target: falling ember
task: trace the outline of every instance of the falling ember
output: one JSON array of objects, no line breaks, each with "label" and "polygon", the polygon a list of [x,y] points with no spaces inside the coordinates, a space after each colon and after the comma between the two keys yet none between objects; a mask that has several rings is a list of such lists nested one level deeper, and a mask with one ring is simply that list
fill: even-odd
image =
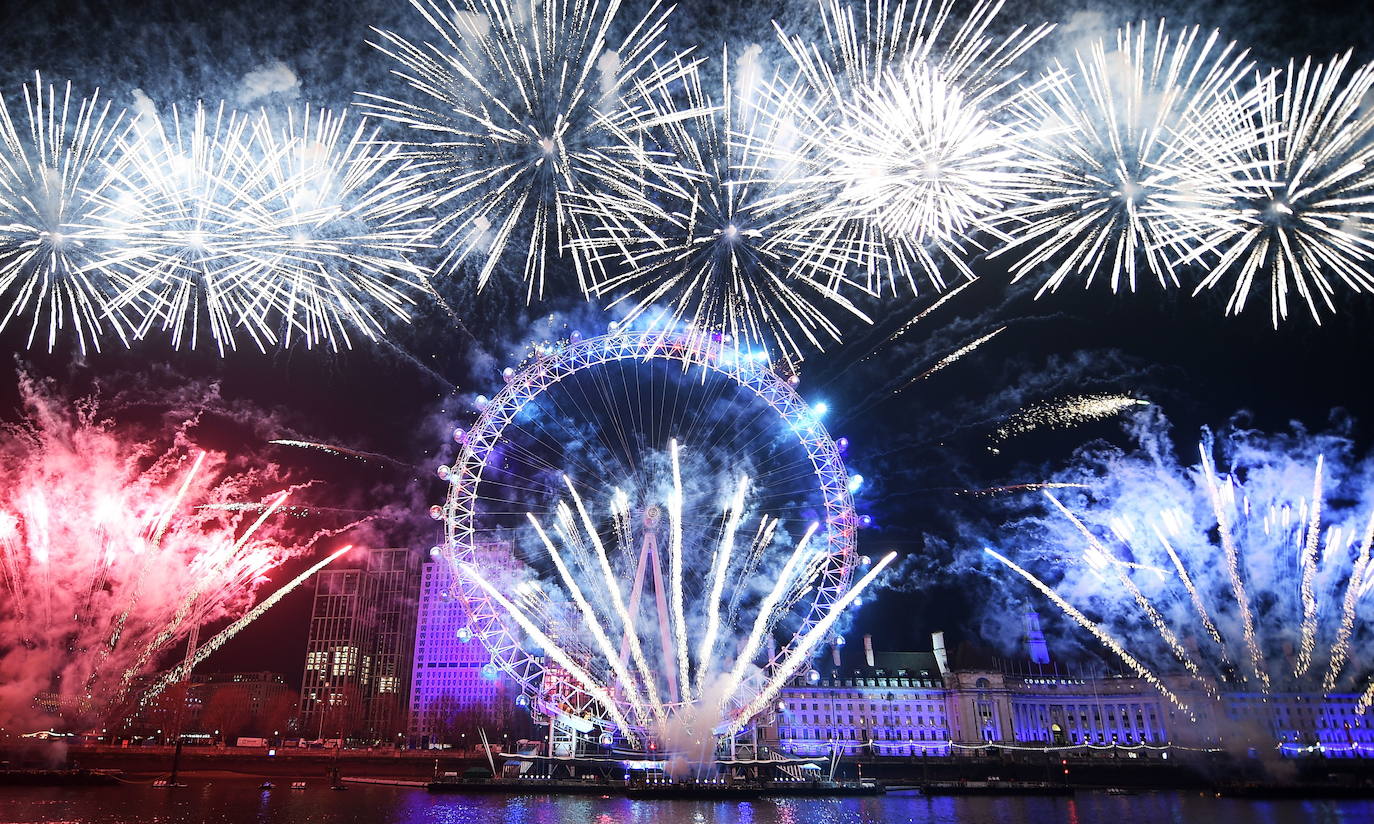
[{"label": "falling ember", "polygon": [[[1149,406],[1150,402],[1125,395],[1103,394],[1087,394],[1070,396],[1031,405],[1015,413],[992,434],[991,439],[999,445],[1014,437],[1042,429],[1066,429],[1110,417],[1138,406]],[[990,446],[989,451],[998,452],[999,446]]]},{"label": "falling ember", "polygon": [[1089,489],[1089,485],[1077,483],[1057,482],[1037,482],[973,489],[957,490],[955,494],[979,497],[990,497],[998,494],[1059,489]]},{"label": "falling ember", "polygon": [[899,394],[918,382],[927,378],[964,357],[995,337],[1008,328],[1003,326],[964,345],[944,356],[932,366],[892,391],[893,395]]}]

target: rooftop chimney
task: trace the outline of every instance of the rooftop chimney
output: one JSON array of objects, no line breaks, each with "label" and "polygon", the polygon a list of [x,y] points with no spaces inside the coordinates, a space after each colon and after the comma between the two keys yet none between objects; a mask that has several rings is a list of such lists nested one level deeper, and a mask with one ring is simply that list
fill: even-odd
[{"label": "rooftop chimney", "polygon": [[875,666],[874,659],[874,654],[871,634],[865,634],[863,638],[866,667],[872,668]]},{"label": "rooftop chimney", "polygon": [[933,653],[940,671],[942,675],[949,672],[948,662],[943,631],[932,632],[932,639]]}]

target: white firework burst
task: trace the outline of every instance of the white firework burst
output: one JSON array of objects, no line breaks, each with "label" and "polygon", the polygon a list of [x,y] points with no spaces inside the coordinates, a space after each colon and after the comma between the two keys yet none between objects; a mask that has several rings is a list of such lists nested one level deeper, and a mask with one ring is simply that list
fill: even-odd
[{"label": "white firework burst", "polygon": [[1239,94],[1235,81],[1249,68],[1245,52],[1213,33],[1203,38],[1196,26],[1171,35],[1162,19],[1156,28],[1143,24],[1119,31],[1114,45],[1100,40],[1075,53],[1075,72],[1053,67],[1062,78],[1022,101],[1043,136],[1032,148],[1039,160],[1029,175],[1032,196],[1026,205],[1011,211],[1015,239],[993,254],[1016,253],[1012,269],[1018,279],[1050,267],[1040,293],[1056,289],[1070,278],[1082,277],[1088,286],[1099,277],[1108,279],[1113,290],[1135,289],[1141,268],[1166,286],[1178,286],[1177,263],[1195,249],[1207,221],[1204,216],[1220,205],[1229,178],[1244,164],[1244,152],[1264,135],[1245,114],[1254,110],[1254,94]]},{"label": "white firework burst", "polygon": [[[675,57],[657,63],[668,12],[656,1],[614,49],[606,42],[620,0],[543,0],[515,3],[504,0],[467,0],[460,6],[437,0],[411,0],[439,40],[416,44],[397,33],[379,30],[376,47],[399,63],[396,73],[420,96],[418,102],[365,94],[368,107],[379,116],[410,127],[417,136],[404,150],[415,163],[412,185],[427,196],[436,215],[435,243],[449,251],[440,268],[447,270],[470,256],[481,259],[477,288],[483,288],[501,265],[518,262],[530,301],[543,293],[547,266],[574,238],[585,234],[568,198],[635,184],[653,158],[612,136],[631,132],[641,100],[689,73],[693,65]],[[579,288],[588,287],[583,264],[574,256]]]},{"label": "white firework burst", "polygon": [[156,330],[168,332],[174,346],[194,346],[208,336],[223,355],[244,334],[260,349],[293,344],[351,346],[353,330],[371,340],[383,334],[382,315],[406,319],[415,294],[427,287],[424,272],[409,259],[426,225],[416,214],[421,207],[404,184],[406,168],[395,145],[376,140],[376,125],[317,109],[289,112],[277,123],[264,112],[254,117],[228,111],[222,103],[213,110],[199,104],[187,117],[174,106],[166,123],[149,113],[141,115],[123,148],[128,168],[111,190],[112,224],[121,246],[115,277],[119,292],[113,304],[137,319],[134,333],[141,338]]},{"label": "white firework burst", "polygon": [[128,323],[121,313],[112,309],[107,255],[109,247],[104,194],[110,180],[112,166],[121,162],[115,146],[128,125],[121,113],[96,94],[89,98],[74,97],[70,84],[59,90],[36,75],[33,84],[23,86],[23,110],[15,116],[0,97],[0,297],[5,303],[0,330],[12,323],[27,325],[27,347],[43,336],[50,351],[64,330],[71,329],[83,354],[89,346],[99,350],[101,337],[107,330],[127,343]]},{"label": "white firework burst", "polygon": [[1010,126],[999,123],[989,113],[969,103],[962,91],[926,63],[912,62],[855,92],[851,110],[821,142],[826,158],[822,171],[802,183],[816,201],[813,216],[820,221],[873,226],[873,248],[895,256],[896,273],[914,287],[913,262],[939,290],[946,286],[941,264],[948,262],[968,281],[976,277],[964,260],[986,234],[1009,240],[996,226],[1004,211],[1021,200],[1026,167],[1035,161],[1018,147],[1031,125]]},{"label": "white firework burst", "polygon": [[260,201],[267,203],[270,235],[263,238],[258,252],[275,326],[283,327],[286,345],[297,331],[307,344],[350,345],[350,329],[372,340],[385,333],[379,314],[407,320],[416,294],[427,287],[425,272],[410,259],[427,225],[417,215],[422,206],[405,186],[405,166],[397,160],[398,146],[378,140],[375,125],[362,118],[350,125],[346,115],[308,108],[298,116],[289,112],[282,127],[275,128],[265,114],[258,120],[255,138],[267,162]]},{"label": "white firework burst", "polygon": [[123,149],[129,168],[112,192],[119,239],[125,250],[116,306],[137,316],[136,335],[141,338],[157,327],[171,335],[173,346],[195,346],[207,334],[222,352],[236,347],[236,331],[247,335],[262,350],[278,341],[266,318],[275,292],[263,283],[264,268],[256,255],[263,231],[271,227],[271,212],[252,190],[262,179],[264,163],[250,151],[250,118],[227,110],[223,103],[212,109],[198,103],[188,117],[173,106],[169,125],[149,113],[142,114]]},{"label": "white firework burst", "polygon": [[840,338],[841,329],[829,315],[835,309],[868,322],[846,293],[862,288],[849,275],[865,260],[863,240],[811,219],[809,202],[789,196],[789,170],[772,168],[776,157],[787,155],[767,148],[796,138],[781,120],[761,115],[755,48],[746,52],[739,81],[732,86],[727,68],[720,107],[712,106],[694,73],[686,79],[684,94],[689,111],[706,112],[684,120],[673,115],[678,106],[666,90],[648,99],[640,116],[652,127],[631,126],[657,141],[644,154],[663,153],[673,158],[669,174],[657,175],[640,188],[625,187],[574,201],[588,232],[572,241],[574,248],[587,255],[595,277],[591,292],[629,307],[627,322],[649,312],[666,311],[672,323],[730,336],[737,344],[762,346],[791,358]]},{"label": "white firework burst", "polygon": [[778,30],[807,93],[801,105],[784,96],[774,110],[794,121],[802,139],[792,150],[792,164],[802,169],[793,182],[815,206],[815,220],[836,224],[836,231],[857,235],[870,253],[864,269],[873,292],[896,291],[901,282],[915,292],[921,274],[937,289],[945,288],[944,264],[949,263],[967,280],[975,276],[964,260],[984,233],[995,232],[996,220],[1017,197],[1023,167],[1032,161],[1012,138],[1033,128],[1010,103],[1035,89],[1016,86],[1015,62],[1053,27],[1021,27],[1001,36],[991,30],[1002,3],[979,0],[962,19],[954,17],[952,0],[877,0],[863,4],[861,13],[843,0],[820,0],[825,36],[822,45]]},{"label": "white firework burst", "polygon": [[1249,162],[1230,178],[1234,182],[1224,211],[1198,255],[1208,257],[1208,273],[1197,287],[1198,292],[1234,278],[1227,313],[1242,312],[1258,277],[1269,281],[1271,319],[1275,327],[1289,315],[1289,295],[1294,290],[1319,324],[1322,310],[1334,311],[1337,284],[1357,292],[1374,292],[1374,107],[1374,63],[1350,69],[1351,55],[1347,53],[1327,63],[1291,63],[1279,78],[1267,78],[1259,84],[1261,105],[1256,118],[1266,135],[1247,155]]}]

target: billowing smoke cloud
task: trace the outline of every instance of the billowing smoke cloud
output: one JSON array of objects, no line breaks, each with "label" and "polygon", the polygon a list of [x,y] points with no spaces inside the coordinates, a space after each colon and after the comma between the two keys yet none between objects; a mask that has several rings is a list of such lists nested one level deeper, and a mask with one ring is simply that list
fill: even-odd
[{"label": "billowing smoke cloud", "polygon": [[[1015,514],[988,544],[1043,580],[1113,636],[1125,650],[1160,672],[1190,672],[1219,689],[1363,689],[1372,663],[1358,652],[1370,637],[1374,600],[1367,596],[1374,581],[1369,565],[1371,513],[1374,509],[1374,459],[1356,454],[1348,421],[1338,417],[1328,431],[1310,431],[1299,426],[1278,434],[1255,431],[1241,415],[1216,434],[1204,431],[1200,444],[1175,443],[1164,415],[1153,409],[1132,418],[1133,448],[1085,447],[1055,480],[1084,487],[1048,491],[1025,512]],[[993,566],[990,571],[1010,589],[1030,589],[1009,570]]]},{"label": "billowing smoke cloud", "polygon": [[152,670],[197,626],[243,613],[274,568],[336,529],[312,532],[319,520],[257,519],[276,503],[298,503],[304,488],[275,463],[259,461],[242,450],[214,447],[228,429],[267,430],[275,421],[248,406],[224,401],[213,383],[162,380],[171,376],[155,369],[138,379],[110,380],[108,389],[73,399],[50,382],[19,375],[23,419],[4,426],[0,446],[0,673],[0,726],[12,729],[53,722],[44,716],[54,708],[71,727],[97,722],[134,677]]},{"label": "billowing smoke cloud", "polygon": [[300,95],[300,83],[296,73],[282,61],[276,60],[263,65],[245,74],[238,87],[236,99],[239,104],[245,106],[262,102],[266,98],[272,97],[281,101],[295,101]]}]

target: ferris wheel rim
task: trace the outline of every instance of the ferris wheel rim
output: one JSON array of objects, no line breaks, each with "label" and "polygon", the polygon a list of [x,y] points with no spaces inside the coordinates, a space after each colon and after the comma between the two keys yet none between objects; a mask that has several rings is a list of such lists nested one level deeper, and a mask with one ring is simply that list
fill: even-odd
[{"label": "ferris wheel rim", "polygon": [[[489,457],[520,410],[561,381],[581,371],[609,363],[659,360],[708,369],[749,391],[775,411],[807,454],[823,500],[826,556],[831,561],[822,566],[822,579],[800,632],[813,625],[849,586],[857,560],[857,522],[848,475],[838,448],[812,408],[786,380],[773,371],[767,361],[698,332],[611,331],[606,334],[573,340],[541,351],[531,365],[513,372],[505,386],[487,403],[464,436],[459,456],[448,473],[449,484],[441,515],[444,527],[442,558],[456,573],[459,562],[474,560],[478,493]],[[468,628],[489,652],[493,663],[517,683],[522,693],[535,695],[544,668],[523,648],[522,637],[513,632],[489,598],[454,574],[455,589],[467,606]],[[589,698],[582,711],[598,702]],[[780,653],[770,658],[770,664],[782,659]]]}]

